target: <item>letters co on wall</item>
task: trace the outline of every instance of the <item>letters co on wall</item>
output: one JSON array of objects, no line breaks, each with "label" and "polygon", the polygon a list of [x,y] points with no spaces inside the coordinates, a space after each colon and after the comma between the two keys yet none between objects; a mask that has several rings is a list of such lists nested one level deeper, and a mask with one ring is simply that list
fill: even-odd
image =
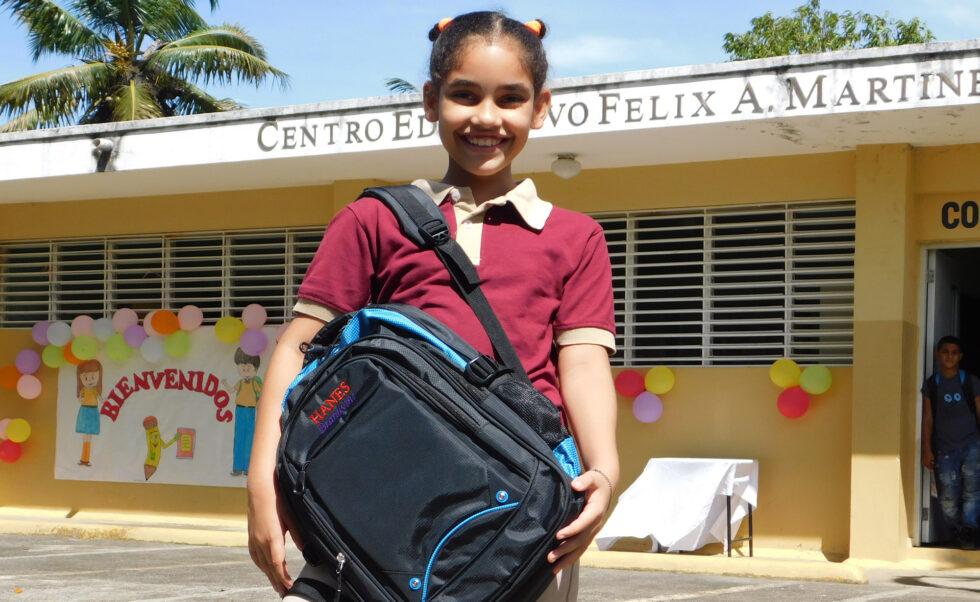
[{"label": "letters co on wall", "polygon": [[964,201],[951,201],[947,202],[942,205],[940,218],[942,226],[948,230],[954,230],[959,228],[972,229],[976,228],[980,222],[980,204],[975,200],[968,200]]}]

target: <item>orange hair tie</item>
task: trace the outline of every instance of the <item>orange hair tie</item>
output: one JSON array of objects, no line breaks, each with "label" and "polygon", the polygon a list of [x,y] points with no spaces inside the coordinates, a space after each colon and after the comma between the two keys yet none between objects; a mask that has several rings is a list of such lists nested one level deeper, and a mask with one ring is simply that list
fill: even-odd
[{"label": "orange hair tie", "polygon": [[437,29],[440,33],[444,31],[452,22],[453,18],[446,17],[440,20],[437,24]]},{"label": "orange hair tie", "polygon": [[537,37],[541,37],[542,28],[542,24],[540,20],[536,19],[524,23],[524,26],[534,33]]}]

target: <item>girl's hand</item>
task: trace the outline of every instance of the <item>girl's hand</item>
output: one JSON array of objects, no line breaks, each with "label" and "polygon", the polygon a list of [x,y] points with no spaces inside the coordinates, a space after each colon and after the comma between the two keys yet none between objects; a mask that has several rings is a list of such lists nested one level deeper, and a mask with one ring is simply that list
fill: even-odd
[{"label": "girl's hand", "polygon": [[557,533],[557,538],[561,543],[548,554],[547,561],[554,564],[553,573],[555,574],[569,567],[580,558],[600,529],[602,522],[611,500],[611,487],[605,478],[595,471],[587,471],[572,481],[572,488],[576,491],[585,492],[586,504],[579,516]]},{"label": "girl's hand", "polygon": [[293,583],[286,565],[285,552],[285,532],[290,532],[298,548],[302,549],[302,543],[295,528],[291,528],[291,521],[274,483],[260,487],[250,484],[248,495],[248,544],[250,556],[255,564],[266,576],[279,595],[284,596]]}]

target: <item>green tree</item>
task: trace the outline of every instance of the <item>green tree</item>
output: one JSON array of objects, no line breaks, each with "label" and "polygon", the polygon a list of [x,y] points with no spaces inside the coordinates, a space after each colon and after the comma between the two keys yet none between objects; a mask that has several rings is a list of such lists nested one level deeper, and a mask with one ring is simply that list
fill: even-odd
[{"label": "green tree", "polygon": [[[78,64],[32,75],[0,85],[0,115],[10,119],[0,129],[5,132],[73,124],[88,124],[224,111],[242,107],[231,99],[216,99],[195,84],[244,82],[258,86],[269,77],[282,87],[288,86],[288,76],[267,62],[265,49],[239,25],[209,26],[194,8],[195,0],[73,0],[64,7],[50,0],[0,0],[0,8],[9,9],[13,17],[27,28],[33,60],[50,53],[73,56]],[[213,11],[219,0],[209,0]]]},{"label": "green tree", "polygon": [[890,46],[929,42],[936,38],[919,18],[913,18],[907,21],[891,20],[886,16],[874,15],[859,11],[845,11],[841,13],[821,9],[820,0],[809,0],[809,2],[794,9],[792,16],[776,18],[771,11],[751,20],[751,29],[743,34],[725,33],[723,49],[729,54],[729,60],[740,60],[848,49]]},{"label": "green tree", "polygon": [[405,94],[418,93],[420,92],[419,88],[410,82],[402,78],[393,77],[385,80],[385,84],[389,91],[399,94]]}]

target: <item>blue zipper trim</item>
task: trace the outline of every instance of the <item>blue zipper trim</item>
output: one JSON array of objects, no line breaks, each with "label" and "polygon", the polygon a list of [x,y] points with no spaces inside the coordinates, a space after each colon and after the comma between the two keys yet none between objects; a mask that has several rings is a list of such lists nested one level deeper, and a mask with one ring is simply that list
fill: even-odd
[{"label": "blue zipper trim", "polygon": [[293,389],[309,374],[319,366],[322,358],[318,358],[306,365],[297,376],[293,380],[287,388],[282,401],[282,412],[285,417],[288,411],[287,402]]},{"label": "blue zipper trim", "polygon": [[376,308],[364,308],[353,315],[341,332],[338,342],[330,351],[331,358],[361,338],[364,332],[368,332],[372,321],[382,322],[399,328],[431,344],[442,352],[450,362],[457,366],[461,370],[465,370],[468,362],[458,353],[441,340],[424,328],[402,314],[391,310]]},{"label": "blue zipper trim", "polygon": [[573,479],[582,474],[582,468],[574,439],[570,436],[557,445],[552,451],[559,465],[569,477]]},{"label": "blue zipper trim", "polygon": [[519,506],[519,502],[512,503],[486,509],[470,516],[464,519],[453,527],[439,542],[432,553],[428,562],[424,576],[421,597],[422,602],[426,601],[428,594],[428,587],[433,565],[439,553],[450,537],[471,521],[491,513],[512,509]]}]

